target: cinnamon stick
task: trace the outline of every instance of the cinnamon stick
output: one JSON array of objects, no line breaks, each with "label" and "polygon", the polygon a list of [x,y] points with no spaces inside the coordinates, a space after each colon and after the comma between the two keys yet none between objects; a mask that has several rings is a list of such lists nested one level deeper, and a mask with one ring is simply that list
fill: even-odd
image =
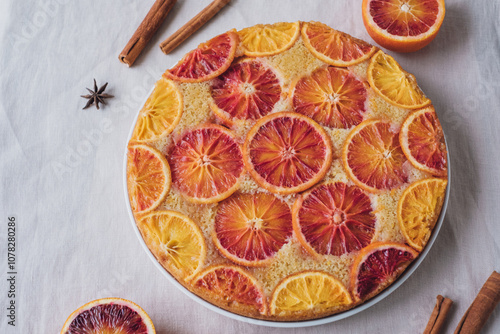
[{"label": "cinnamon stick", "polygon": [[215,0],[211,3],[200,12],[171,36],[162,42],[160,45],[161,50],[166,54],[168,54],[172,51],[178,46],[207,22],[225,6],[232,0]]},{"label": "cinnamon stick", "polygon": [[466,312],[459,323],[459,324],[454,333],[457,334],[474,334],[479,333],[482,328],[500,300],[500,274],[494,271],[490,276],[481,289],[475,299]]},{"label": "cinnamon stick", "polygon": [[453,301],[438,294],[436,304],[432,312],[431,316],[427,325],[423,333],[424,334],[440,334],[445,321],[448,313],[453,303]]},{"label": "cinnamon stick", "polygon": [[132,65],[156,32],[176,2],[178,0],[156,0],[152,7],[129,41],[119,56],[119,60],[129,66]]}]

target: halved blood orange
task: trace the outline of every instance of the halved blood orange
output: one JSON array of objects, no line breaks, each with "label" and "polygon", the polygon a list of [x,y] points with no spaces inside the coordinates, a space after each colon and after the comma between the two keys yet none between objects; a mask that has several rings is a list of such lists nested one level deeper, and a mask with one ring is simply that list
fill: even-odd
[{"label": "halved blood orange", "polygon": [[410,247],[403,244],[376,242],[361,250],[354,261],[351,273],[351,290],[356,299],[361,300],[365,300],[377,294],[394,281],[418,255],[416,251]]},{"label": "halved blood orange", "polygon": [[205,258],[206,252],[205,240],[199,227],[188,217],[180,213],[173,211],[162,211],[155,211],[141,218],[137,224],[151,251],[161,264],[170,271],[175,273],[177,278],[188,280],[200,270]]},{"label": "halved blood orange", "polygon": [[284,317],[291,316],[304,311],[314,312],[316,314],[324,313],[334,309],[338,310],[352,303],[352,299],[348,290],[340,281],[333,276],[325,272],[317,271],[306,271],[294,274],[287,277],[278,284],[273,292],[270,304],[270,314]]},{"label": "halved blood orange", "polygon": [[131,208],[134,213],[144,213],[155,209],[164,199],[170,189],[171,183],[171,177],[169,165],[162,153],[146,145],[139,144],[130,146],[129,145],[127,157],[127,186]]},{"label": "halved blood orange", "polygon": [[200,82],[212,79],[223,73],[230,65],[234,58],[239,41],[239,37],[234,29],[223,34],[219,35],[204,43],[202,43],[194,50],[185,55],[175,66],[164,73],[164,76],[173,80],[184,82]]},{"label": "halved blood orange", "polygon": [[265,193],[247,194],[236,194],[221,202],[218,207],[215,219],[215,229],[214,242],[221,253],[235,263],[247,266],[261,266],[267,264],[292,236],[292,218],[289,205],[271,194]]},{"label": "halved blood orange", "polygon": [[207,124],[191,130],[187,131],[175,145],[168,157],[172,173],[172,181],[175,188],[179,190],[184,197],[195,203],[215,203],[228,197],[237,189],[239,180],[244,170],[241,148],[232,133],[227,129],[221,126],[213,124]]},{"label": "halved blood orange", "polygon": [[153,324],[147,313],[139,306],[131,301],[119,298],[102,298],[88,303],[80,307],[71,314],[66,321],[61,331],[61,334],[99,334],[106,333],[129,334],[155,334],[156,332]]},{"label": "halved blood orange", "polygon": [[327,182],[318,185],[300,196],[296,201],[293,207],[293,225],[297,238],[306,250],[313,255],[340,255],[359,250],[371,243],[374,234],[376,221],[370,199],[358,186],[350,186],[340,182]]},{"label": "halved blood orange", "polygon": [[375,193],[396,188],[408,181],[408,174],[405,164],[407,160],[400,146],[399,139],[399,133],[391,123],[382,120],[372,119],[363,122],[351,131],[346,140],[343,150],[342,158],[344,167],[352,181],[362,188],[371,193]]},{"label": "halved blood orange", "polygon": [[261,57],[274,55],[287,50],[294,44],[300,34],[300,21],[291,23],[287,22],[283,22],[272,24],[259,24],[243,29],[238,32],[241,42],[241,46],[245,55],[251,57]]},{"label": "halved blood orange", "polygon": [[346,69],[337,68],[329,67],[319,68],[312,73],[299,79],[291,90],[293,105],[295,111],[310,117],[320,124],[334,128],[349,128],[360,123],[363,119],[366,108],[367,91],[364,84]]},{"label": "halved blood orange", "polygon": [[331,165],[332,157],[332,151],[330,139],[324,129],[310,118],[297,113],[282,112],[271,114],[260,119],[252,128],[248,134],[243,147],[244,161],[246,168],[258,184],[272,193],[286,194],[295,193],[308,189],[319,181],[326,173]]},{"label": "halved blood orange", "polygon": [[398,63],[390,56],[379,50],[372,58],[367,71],[368,81],[370,85],[383,99],[396,106],[404,108],[413,109],[421,108],[431,104],[431,100],[426,97],[419,87],[413,74],[404,71]]},{"label": "halved blood orange", "polygon": [[175,84],[170,80],[161,77],[156,83],[153,91],[139,113],[138,119],[132,135],[131,141],[136,142],[146,142],[158,139],[170,134],[179,122],[182,115],[183,107],[183,101],[181,93]]},{"label": "halved blood orange", "polygon": [[234,120],[256,120],[266,115],[271,112],[275,105],[280,99],[282,90],[280,81],[274,71],[260,62],[255,60],[251,60],[234,64],[223,74],[213,81],[212,86],[211,94],[214,100],[212,108],[215,114],[227,124],[231,125]]},{"label": "halved blood orange", "polygon": [[402,125],[400,133],[400,142],[404,153],[413,166],[428,173],[439,176],[445,176],[447,173],[447,153],[443,130],[435,112],[434,107],[431,106],[426,108],[414,111],[407,118]]},{"label": "halved blood orange", "polygon": [[417,250],[421,251],[429,239],[440,214],[444,202],[447,180],[443,179],[431,178],[418,181],[410,185],[404,192],[398,203],[398,209],[397,214],[400,228],[408,244]]},{"label": "halved blood orange", "polygon": [[380,45],[390,50],[400,52],[412,52],[420,49],[426,46],[435,38],[442,24],[445,14],[445,5],[444,0],[363,0],[362,7],[363,22],[370,36]]},{"label": "halved blood orange", "polygon": [[193,280],[193,285],[203,294],[211,296],[211,300],[214,300],[227,307],[231,307],[235,310],[252,310],[261,314],[266,314],[267,310],[267,304],[265,295],[257,280],[241,267],[229,265],[216,265],[207,268],[196,276]]},{"label": "halved blood orange", "polygon": [[309,22],[303,24],[301,33],[305,46],[319,59],[330,65],[342,67],[352,66],[370,58],[375,52],[377,48],[371,45],[366,42],[339,31],[335,30],[324,24],[319,22]]}]

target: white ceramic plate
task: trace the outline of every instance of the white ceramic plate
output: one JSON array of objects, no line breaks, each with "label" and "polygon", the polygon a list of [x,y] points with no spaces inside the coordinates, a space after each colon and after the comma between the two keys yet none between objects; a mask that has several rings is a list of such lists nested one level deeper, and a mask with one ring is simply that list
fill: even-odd
[{"label": "white ceramic plate", "polygon": [[[255,319],[229,312],[210,303],[188,290],[182,285],[158,262],[145,243],[135,221],[130,204],[128,196],[127,187],[126,166],[127,162],[127,146],[125,146],[123,170],[123,181],[125,201],[131,222],[136,235],[139,241],[149,257],[154,264],[164,275],[171,283],[192,299],[211,310],[230,318],[252,324],[271,327],[292,328],[308,327],[330,323],[349,317],[362,311],[372,306],[388,296],[406,281],[422,262],[430,250],[437,237],[443,223],[445,214],[447,208],[450,190],[451,173],[449,152],[447,153],[448,165],[448,182],[443,206],[440,215],[430,239],[424,249],[419,256],[404,272],[396,281],[383,291],[368,301],[354,308],[344,312],[318,319],[310,320],[281,322]],[[128,136],[127,143],[130,141],[139,114],[140,108]],[[148,98],[146,98],[140,106],[142,107]],[[147,97],[153,92],[154,87],[147,95]]]}]

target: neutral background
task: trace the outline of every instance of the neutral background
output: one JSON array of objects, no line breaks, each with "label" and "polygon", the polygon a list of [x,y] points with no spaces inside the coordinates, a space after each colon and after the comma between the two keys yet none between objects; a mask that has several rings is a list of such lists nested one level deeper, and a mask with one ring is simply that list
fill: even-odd
[{"label": "neutral background", "polygon": [[[122,182],[123,154],[130,128],[141,103],[156,80],[185,53],[211,37],[230,29],[277,21],[316,20],[371,42],[361,19],[361,1],[246,0],[236,0],[168,57],[160,51],[158,44],[208,4],[211,0],[179,0],[151,43],[131,69],[122,64],[116,58],[151,6],[154,0],[83,0],[0,0],[0,333],[57,333],[71,312],[88,301],[109,296],[118,296],[135,301],[149,313],[159,333],[300,333],[306,331],[266,328],[232,320],[211,311],[191,300],[169,282],[150,260],[137,239],[127,213]],[[348,319],[309,329],[308,333],[421,333],[439,293],[455,301],[446,329],[450,334],[484,282],[493,270],[500,270],[500,172],[500,109],[500,1],[446,0],[447,12],[441,31],[430,46],[411,54],[392,54],[406,70],[415,74],[421,87],[433,101],[447,136],[452,166],[451,198],[443,228],[428,256],[416,271],[401,287],[380,303]],[[7,326],[7,219],[11,214],[17,217],[17,327]],[[109,82],[108,91],[115,96],[100,112],[93,108],[83,111],[85,87],[91,87],[94,77],[99,85]],[[484,333],[500,333],[500,307],[486,325]]]}]

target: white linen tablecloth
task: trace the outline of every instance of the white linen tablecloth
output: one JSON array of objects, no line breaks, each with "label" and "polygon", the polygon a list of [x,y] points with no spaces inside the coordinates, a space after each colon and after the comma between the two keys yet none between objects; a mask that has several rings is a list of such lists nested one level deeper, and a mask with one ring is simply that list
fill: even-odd
[{"label": "white linen tablecloth", "polygon": [[[235,0],[170,55],[164,55],[157,46],[211,1],[207,0],[179,0],[149,45],[131,69],[118,62],[118,56],[154,1],[124,0],[119,1],[103,0],[0,0],[0,288],[0,333],[58,333],[69,314],[84,303],[101,297],[118,296],[135,301],[150,314],[159,333],[303,333],[306,329],[282,329],[262,327],[233,320],[213,312],[191,300],[169,282],[150,260],[137,239],[126,211],[123,184],[123,156],[129,130],[142,101],[160,75],[201,42],[230,29],[280,21],[316,20],[373,43],[362,24],[361,1],[304,0]],[[450,202],[442,230],[428,256],[412,276],[397,290],[378,304],[352,317],[333,323],[308,329],[308,333],[422,333],[439,293],[455,301],[445,333],[451,333],[492,270],[500,270],[500,172],[500,109],[500,1],[446,0],[447,12],[441,31],[430,46],[411,54],[392,54],[406,70],[415,74],[422,89],[432,99],[447,136],[452,172]],[[13,215],[16,219],[16,327],[8,325],[9,288],[7,260],[8,220]],[[93,108],[83,111],[85,87],[92,87],[94,77],[100,86],[109,81],[108,92],[116,96],[99,111]],[[483,333],[500,333],[500,310],[496,308]]]}]

